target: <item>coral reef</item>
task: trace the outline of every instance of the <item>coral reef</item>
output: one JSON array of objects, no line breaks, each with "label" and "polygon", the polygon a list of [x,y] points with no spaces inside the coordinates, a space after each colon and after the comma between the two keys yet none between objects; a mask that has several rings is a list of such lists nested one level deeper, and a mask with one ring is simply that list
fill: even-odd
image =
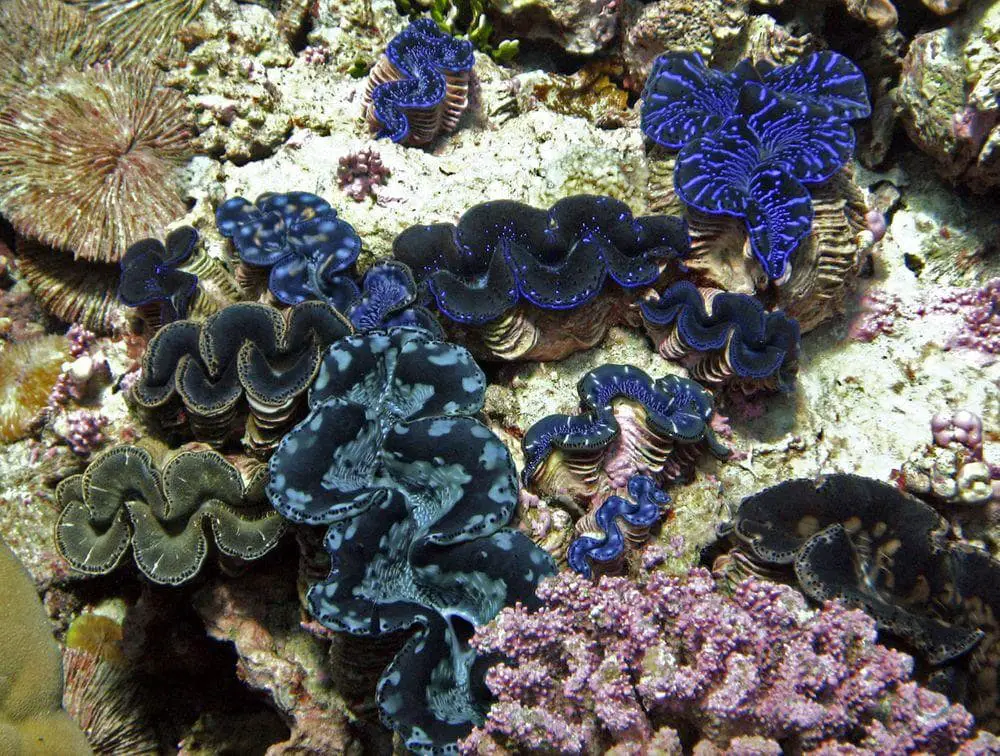
[{"label": "coral reef", "polygon": [[0,115],[0,209],[20,233],[90,261],[117,262],[133,242],[159,234],[163,227],[185,214],[185,207],[179,191],[177,170],[191,154],[190,131],[181,96],[163,86],[152,70],[100,66],[69,72],[46,86],[17,93]]},{"label": "coral reef", "polygon": [[431,19],[417,19],[392,40],[370,74],[364,104],[370,129],[379,137],[389,137],[392,141],[408,145],[425,145],[440,134],[453,132],[468,104],[469,80],[474,61],[473,45],[465,40],[458,40],[440,30]]},{"label": "coral reef", "polygon": [[101,414],[88,410],[78,410],[67,413],[64,420],[65,431],[61,433],[57,423],[54,429],[66,442],[74,454],[84,458],[89,456],[108,440],[103,431],[109,422],[108,418]]},{"label": "coral reef", "polygon": [[259,6],[228,3],[210,3],[194,22],[186,27],[182,36],[184,51],[163,64],[165,84],[186,94],[187,108],[192,114],[197,136],[194,142],[200,151],[240,164],[271,155],[288,137],[292,129],[293,115],[284,105],[284,99],[274,82],[282,71],[293,64],[295,57],[277,26],[274,16]]},{"label": "coral reef", "polygon": [[377,698],[383,721],[401,734],[408,748],[424,753],[451,744],[482,719],[480,665],[467,647],[468,626],[487,623],[506,603],[531,602],[537,581],[553,569],[546,555],[521,533],[504,528],[517,503],[517,481],[511,456],[499,439],[471,415],[481,409],[486,378],[464,348],[434,340],[423,330],[398,328],[345,338],[330,348],[309,396],[311,414],[283,439],[271,460],[268,493],[276,510],[296,522],[330,525],[325,545],[332,558],[330,577],[309,589],[310,612],[329,629],[359,635],[380,635],[419,626],[380,677]]},{"label": "coral reef", "polygon": [[870,342],[882,334],[891,335],[896,331],[897,322],[949,314],[954,321],[944,333],[940,345],[946,352],[951,350],[976,352],[984,356],[987,363],[991,363],[1000,352],[1000,277],[972,287],[938,287],[933,294],[906,305],[890,293],[878,289],[868,290],[861,301],[861,309],[852,323],[851,332],[853,338]]},{"label": "coral reef", "polygon": [[117,60],[129,60],[144,61],[158,56],[177,52],[179,47],[177,36],[181,28],[196,18],[209,0],[133,0],[124,3],[117,0],[65,0],[70,4],[86,9],[88,13],[88,22],[94,24],[94,32],[109,43],[109,53]]},{"label": "coral reef", "polygon": [[63,370],[63,364],[70,360],[70,343],[64,336],[52,334],[20,343],[4,343],[0,352],[0,441],[11,442],[27,436],[41,419],[49,405],[50,396]]},{"label": "coral reef", "polygon": [[57,77],[65,71],[84,67],[97,62],[102,56],[107,41],[96,34],[86,14],[58,0],[6,0],[0,8],[0,108],[4,107],[10,97],[18,92],[29,90],[43,82]]},{"label": "coral reef", "polygon": [[245,270],[243,274],[245,282],[253,281],[256,271],[268,271],[267,288],[281,304],[294,305],[310,299],[322,299],[341,312],[346,311],[359,294],[356,284],[345,272],[354,262],[361,250],[361,240],[351,225],[339,219],[333,207],[319,196],[304,192],[261,195],[253,204],[239,196],[224,201],[216,211],[216,223],[221,234],[232,239]]},{"label": "coral reef", "polygon": [[216,548],[224,555],[243,560],[255,560],[274,548],[284,531],[286,523],[270,509],[264,491],[267,480],[266,468],[260,464],[245,483],[239,471],[215,451],[182,451],[157,470],[150,453],[138,447],[125,445],[108,450],[89,464],[83,474],[63,479],[56,490],[62,511],[55,529],[55,542],[60,553],[78,571],[91,576],[113,572],[131,546],[136,564],[143,575],[155,583],[177,585],[193,578],[200,570],[209,552],[209,529]]},{"label": "coral reef", "polygon": [[330,687],[328,665],[321,639],[313,637],[302,625],[300,608],[293,577],[269,570],[247,575],[237,580],[218,581],[207,586],[195,595],[194,604],[210,636],[221,642],[232,643],[239,657],[240,676],[250,687],[265,692],[290,722],[291,730],[286,741],[271,746],[268,751],[272,756],[345,753],[352,740],[344,704],[334,687]]},{"label": "coral reef", "polygon": [[1000,9],[990,6],[960,18],[954,25],[917,35],[910,43],[903,64],[898,87],[893,91],[903,126],[913,143],[936,160],[943,175],[949,179],[964,182],[976,191],[984,192],[1000,183],[1000,107],[996,101],[997,73],[1000,57]]},{"label": "coral reef", "polygon": [[689,282],[681,281],[673,284],[659,295],[659,299],[645,301],[640,304],[645,325],[662,357],[684,361],[694,378],[709,384],[736,383],[747,392],[762,386],[791,390],[796,372],[799,347],[799,324],[780,311],[767,313],[758,300],[748,295],[700,289]]},{"label": "coral reef", "polygon": [[686,49],[698,52],[710,63],[718,65],[732,63],[751,19],[746,0],[706,0],[693,5],[675,0],[654,0],[646,3],[624,3],[622,14],[622,55],[629,69],[632,81],[631,89],[640,90],[654,66],[655,59],[668,51]]},{"label": "coral reef", "polygon": [[0,540],[0,582],[5,587],[2,608],[3,638],[0,659],[0,751],[9,754],[41,754],[45,753],[88,754],[90,750],[82,732],[61,707],[62,677],[60,657],[45,610],[38,598],[33,581],[5,543]]},{"label": "coral reef", "polygon": [[571,55],[592,56],[600,53],[610,47],[618,32],[620,14],[624,3],[605,0],[490,0],[490,13],[501,32],[519,40],[549,43]]},{"label": "coral reef", "polygon": [[[895,479],[908,492],[926,498],[934,504],[956,505],[984,505],[994,502],[1000,505],[1000,466],[989,464],[984,460],[983,423],[979,416],[966,410],[960,410],[955,413],[937,413],[931,419],[930,428],[934,441],[911,455],[903,464]],[[993,507],[974,506],[966,514],[986,520],[994,519]],[[944,514],[957,514],[944,510]]]},{"label": "coral reef", "polygon": [[624,71],[623,65],[615,62],[601,59],[589,63],[572,75],[549,74],[534,78],[531,88],[533,101],[553,111],[587,119],[603,128],[615,128],[632,124],[635,114],[628,108],[628,92],[617,85],[613,79],[620,79]]},{"label": "coral reef", "polygon": [[198,283],[197,276],[178,269],[190,256],[198,242],[198,232],[191,227],[183,226],[168,234],[165,244],[157,239],[144,239],[130,246],[121,260],[122,273],[119,281],[118,296],[123,303],[131,307],[139,308],[151,330],[155,331],[162,325],[187,316],[188,305]]},{"label": "coral reef", "polygon": [[637,583],[621,578],[602,578],[596,585],[569,572],[543,582],[538,591],[544,602],[536,612],[520,607],[506,610],[473,637],[473,646],[502,660],[488,672],[486,682],[499,699],[490,709],[486,723],[460,744],[465,754],[504,750],[564,753],[623,752],[682,753],[675,730],[685,732],[685,752],[774,753],[837,749],[841,753],[928,751],[950,751],[974,739],[974,721],[968,711],[910,680],[912,659],[876,644],[874,623],[862,613],[831,604],[816,612],[808,612],[800,595],[789,588],[751,579],[740,583],[729,596],[718,589],[707,571],[697,568],[681,578],[655,572]]},{"label": "coral reef", "polygon": [[119,264],[79,261],[68,264],[65,256],[41,244],[19,238],[16,248],[18,270],[40,307],[49,314],[67,323],[77,323],[89,330],[102,334],[110,333],[121,320],[122,305],[116,294],[120,270]]},{"label": "coral reef", "polygon": [[320,370],[321,355],[327,346],[351,331],[350,324],[328,304],[310,300],[284,311],[258,303],[241,303],[229,306],[201,322],[186,320],[167,324],[151,339],[143,358],[141,377],[132,390],[132,397],[140,408],[158,418],[167,428],[186,423],[196,438],[222,447],[234,432],[243,428],[242,417],[248,412],[244,442],[252,451],[271,449],[298,418],[304,394]]}]

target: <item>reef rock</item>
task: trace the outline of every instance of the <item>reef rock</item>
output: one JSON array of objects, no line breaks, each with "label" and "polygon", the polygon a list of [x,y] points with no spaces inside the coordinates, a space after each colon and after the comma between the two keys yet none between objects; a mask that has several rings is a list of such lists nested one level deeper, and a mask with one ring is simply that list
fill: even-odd
[{"label": "reef rock", "polygon": [[976,191],[985,191],[1000,183],[1000,127],[996,126],[1000,113],[996,93],[1000,85],[1000,6],[995,5],[981,13],[968,15],[953,26],[918,35],[912,41],[904,61],[899,85],[895,92],[896,103],[905,130],[914,143],[938,162],[941,173],[948,179],[965,183]]},{"label": "reef rock", "polygon": [[710,65],[728,65],[738,61],[741,51],[739,43],[749,23],[746,0],[711,0],[707,2],[692,3],[675,0],[659,0],[646,4],[631,2],[623,14],[623,56],[627,61],[636,84],[640,87],[649,74],[654,61],[659,55],[672,50],[688,50],[700,53]]},{"label": "reef rock", "polygon": [[605,49],[616,37],[621,0],[494,0],[490,5],[499,25],[506,35],[521,39],[551,42],[569,54],[585,56],[593,55]]}]

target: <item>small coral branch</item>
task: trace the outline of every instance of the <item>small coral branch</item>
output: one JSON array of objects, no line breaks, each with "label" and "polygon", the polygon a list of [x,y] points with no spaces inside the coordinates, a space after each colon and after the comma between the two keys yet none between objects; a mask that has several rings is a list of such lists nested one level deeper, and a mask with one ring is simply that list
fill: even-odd
[{"label": "small coral branch", "polygon": [[375,187],[387,184],[387,177],[391,175],[391,171],[383,165],[380,154],[369,146],[368,148],[350,153],[340,158],[338,162],[337,178],[340,188],[356,202],[361,202],[367,197],[377,198]]}]

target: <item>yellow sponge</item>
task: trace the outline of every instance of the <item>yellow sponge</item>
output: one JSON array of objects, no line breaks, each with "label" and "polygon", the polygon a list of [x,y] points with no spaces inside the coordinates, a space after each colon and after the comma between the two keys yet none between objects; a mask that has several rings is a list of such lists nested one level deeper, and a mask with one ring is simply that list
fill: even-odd
[{"label": "yellow sponge", "polygon": [[0,662],[0,754],[15,756],[73,756],[92,753],[83,733],[61,706],[62,684],[61,657],[45,612],[30,577],[4,542],[0,540]]}]

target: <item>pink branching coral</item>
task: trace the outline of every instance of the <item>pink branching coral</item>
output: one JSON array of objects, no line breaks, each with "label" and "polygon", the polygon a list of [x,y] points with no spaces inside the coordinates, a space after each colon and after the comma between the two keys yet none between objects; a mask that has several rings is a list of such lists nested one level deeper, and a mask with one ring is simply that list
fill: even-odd
[{"label": "pink branching coral", "polygon": [[62,435],[72,451],[79,456],[87,457],[107,440],[103,432],[103,430],[108,423],[108,418],[99,413],[88,410],[78,410],[69,413],[66,417],[66,426]]},{"label": "pink branching coral", "polygon": [[[605,576],[596,584],[567,571],[543,582],[538,591],[546,604],[533,614],[519,606],[507,609],[479,631],[471,643],[481,652],[498,652],[507,658],[488,672],[487,683],[499,700],[490,708],[486,722],[459,745],[465,754],[502,750],[597,754],[613,747],[629,753],[647,752],[653,738],[670,741],[669,732],[696,733],[701,748],[742,746],[755,741],[754,753],[823,751],[841,753],[950,752],[973,736],[973,717],[962,707],[910,681],[912,658],[876,644],[876,624],[866,614],[831,603],[816,612],[808,609],[802,596],[788,587],[749,578],[737,586],[730,597],[719,590],[708,571],[697,568],[681,579],[656,572],[639,583]],[[647,564],[661,557],[653,547]]]},{"label": "pink branching coral", "polygon": [[363,201],[367,196],[376,197],[374,186],[385,185],[390,172],[383,164],[378,152],[370,148],[351,153],[340,158],[337,173],[339,185],[345,192],[349,196],[357,202]]}]

